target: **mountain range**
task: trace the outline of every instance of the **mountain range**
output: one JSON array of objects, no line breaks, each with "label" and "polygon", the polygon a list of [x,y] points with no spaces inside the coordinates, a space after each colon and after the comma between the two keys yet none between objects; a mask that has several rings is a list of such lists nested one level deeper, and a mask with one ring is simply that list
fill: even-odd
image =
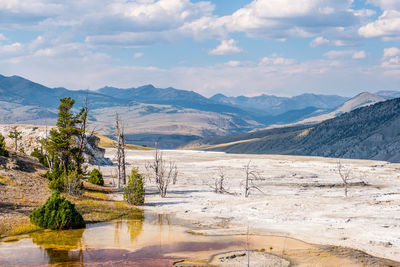
[{"label": "mountain range", "polygon": [[[18,76],[0,76],[0,123],[39,124],[55,125],[60,97],[70,96],[76,100],[76,108],[81,107],[87,95],[89,102],[91,127],[95,128],[99,133],[112,136],[114,129],[115,114],[119,113],[125,125],[128,142],[150,146],[157,142],[161,148],[175,148],[188,142],[214,136],[238,134],[279,124],[295,124],[308,119],[323,116],[334,117],[357,107],[393,98],[400,94],[395,91],[383,91],[376,94],[363,95],[363,99],[350,99],[346,97],[330,95],[305,94],[292,97],[283,97],[268,95],[263,95],[252,97],[230,97],[218,94],[208,98],[192,91],[182,90],[169,87],[164,89],[148,85],[135,88],[124,89],[112,87],[104,87],[94,91],[80,90],[69,90],[62,87],[50,88]],[[314,123],[319,120],[311,120],[302,123]],[[342,111],[337,109],[344,106]]]}]

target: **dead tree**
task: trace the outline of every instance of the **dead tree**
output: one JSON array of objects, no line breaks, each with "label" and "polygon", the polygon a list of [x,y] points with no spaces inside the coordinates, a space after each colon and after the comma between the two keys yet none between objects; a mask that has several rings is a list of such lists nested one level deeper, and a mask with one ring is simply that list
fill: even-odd
[{"label": "dead tree", "polygon": [[117,160],[117,172],[118,180],[117,187],[120,188],[121,186],[121,179],[124,186],[125,184],[126,186],[126,170],[125,149],[125,145],[124,128],[120,120],[118,113],[116,113],[116,120],[115,124],[117,144],[116,143],[117,148],[117,152],[116,156]]},{"label": "dead tree", "polygon": [[165,197],[167,193],[167,189],[169,184],[175,179],[177,179],[178,172],[176,164],[173,162],[166,163],[163,158],[162,153],[159,149],[155,148],[154,159],[151,163],[146,164],[146,169],[154,175],[156,185],[161,197]]},{"label": "dead tree", "polygon": [[223,168],[219,166],[216,177],[214,179],[214,184],[211,186],[215,193],[222,193],[228,192],[225,190],[224,183],[226,176]]},{"label": "dead tree", "polygon": [[345,197],[347,197],[348,193],[348,189],[349,181],[352,179],[350,178],[351,172],[351,168],[346,168],[342,165],[340,161],[339,161],[337,165],[337,169],[340,176],[343,182],[344,187]]},{"label": "dead tree", "polygon": [[121,139],[120,132],[120,127],[119,122],[120,124],[118,113],[116,113],[115,124],[115,133],[117,141],[116,146],[117,149],[116,153],[117,163],[117,187],[120,188],[121,182],[121,156],[122,158],[121,151],[121,147],[120,149],[121,142],[120,137]]},{"label": "dead tree", "polygon": [[252,189],[255,189],[259,191],[263,194],[264,194],[262,190],[257,186],[254,183],[254,182],[259,180],[263,180],[261,176],[254,166],[251,165],[251,161],[249,161],[247,165],[244,168],[246,174],[245,183],[245,197],[247,197],[249,196]]},{"label": "dead tree", "polygon": [[173,185],[175,185],[177,181],[178,174],[178,170],[176,164],[172,162],[170,162],[170,171],[172,171],[172,181]]},{"label": "dead tree", "polygon": [[122,181],[125,186],[126,184],[126,164],[125,147],[125,142],[124,127],[122,127],[121,132],[121,152],[121,169]]}]

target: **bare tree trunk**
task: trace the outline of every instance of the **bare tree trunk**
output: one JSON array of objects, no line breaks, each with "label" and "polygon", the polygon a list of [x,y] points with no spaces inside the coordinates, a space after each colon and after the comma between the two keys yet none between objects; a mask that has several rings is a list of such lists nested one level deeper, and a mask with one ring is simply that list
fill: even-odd
[{"label": "bare tree trunk", "polygon": [[126,184],[126,169],[125,152],[125,142],[124,131],[123,126],[120,134],[121,138],[121,169],[122,181],[125,186]]},{"label": "bare tree trunk", "polygon": [[158,151],[160,150],[156,148],[153,162],[146,164],[146,169],[154,173],[155,181],[159,192],[161,197],[165,197],[167,193],[167,189],[170,182],[177,179],[178,171],[177,167],[174,162],[169,162],[169,168],[167,168],[166,163],[163,159],[162,154],[162,152]]},{"label": "bare tree trunk", "polygon": [[339,161],[337,165],[338,171],[339,174],[343,182],[344,188],[345,197],[349,196],[348,195],[348,186],[349,180],[351,180],[350,176],[351,174],[351,168],[345,169],[343,165],[342,165],[340,161]]},{"label": "bare tree trunk", "polygon": [[255,189],[264,194],[264,193],[259,187],[254,184],[254,181],[261,180],[263,180],[259,173],[255,168],[255,166],[251,166],[251,161],[249,161],[247,165],[246,165],[244,169],[246,173],[245,184],[245,195],[246,199],[250,194],[251,189]]}]

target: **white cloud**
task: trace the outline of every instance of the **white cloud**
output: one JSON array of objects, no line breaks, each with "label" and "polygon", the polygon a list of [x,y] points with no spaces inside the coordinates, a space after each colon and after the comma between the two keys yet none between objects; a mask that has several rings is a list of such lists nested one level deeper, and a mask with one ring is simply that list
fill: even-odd
[{"label": "white cloud", "polygon": [[270,37],[274,38],[297,37],[313,36],[327,29],[334,29],[343,26],[347,26],[355,24],[358,20],[350,9],[350,1],[346,0],[324,0],[320,1],[316,0],[304,0],[300,1],[282,0],[258,0],[251,3],[235,12],[230,16],[226,16],[220,19],[225,21],[226,28],[230,31],[238,31],[247,33],[247,35],[257,37]]},{"label": "white cloud", "polygon": [[23,44],[19,43],[20,42],[16,42],[11,44],[5,45],[0,45],[0,55],[9,56],[15,55],[18,54],[23,51]]},{"label": "white cloud", "polygon": [[392,47],[390,48],[385,48],[383,52],[382,60],[382,64],[380,65],[384,68],[395,69],[400,69],[400,49],[396,47]]},{"label": "white cloud", "polygon": [[259,65],[265,65],[292,65],[296,63],[296,60],[291,58],[287,58],[279,57],[278,55],[274,54],[272,56],[268,57],[263,57],[260,61]]},{"label": "white cloud", "polygon": [[316,47],[326,45],[330,45],[339,47],[346,46],[354,46],[354,44],[352,41],[336,40],[330,40],[323,37],[318,37],[316,38],[310,42],[310,47]]},{"label": "white cloud", "polygon": [[368,3],[373,4],[377,6],[381,7],[381,9],[385,10],[392,9],[396,9],[400,10],[400,2],[397,0],[367,0]]},{"label": "white cloud", "polygon": [[237,67],[241,65],[242,63],[240,61],[236,61],[230,60],[232,61],[229,61],[223,64],[226,66],[233,67]]},{"label": "white cloud", "polygon": [[400,49],[396,47],[392,47],[390,48],[386,48],[384,49],[383,58],[387,58],[391,57],[400,56]]},{"label": "white cloud", "polygon": [[7,39],[4,35],[0,33],[0,41],[2,41],[7,40]]},{"label": "white cloud", "polygon": [[329,40],[323,37],[319,37],[315,38],[315,39],[311,41],[310,46],[312,47],[316,47],[328,44],[331,42]]},{"label": "white cloud", "polygon": [[369,9],[358,9],[360,10],[355,10],[353,11],[354,15],[359,17],[366,18],[370,17],[376,14],[376,11]]},{"label": "white cloud", "polygon": [[366,52],[362,50],[363,51],[355,51],[352,56],[353,59],[363,59],[367,57]]},{"label": "white cloud", "polygon": [[398,37],[400,34],[400,11],[391,10],[387,10],[375,21],[367,24],[359,28],[358,33],[362,36],[367,38],[376,37]]},{"label": "white cloud", "polygon": [[36,49],[42,48],[44,47],[46,43],[46,39],[44,37],[39,35],[36,39],[35,39],[29,44],[29,48],[32,50],[38,50]]},{"label": "white cloud", "polygon": [[225,40],[221,41],[221,44],[214,49],[210,50],[209,53],[209,54],[214,55],[223,55],[234,54],[243,52],[243,50],[236,45],[236,41],[233,39],[229,39],[231,40]]},{"label": "white cloud", "polygon": [[143,56],[145,54],[141,52],[137,52],[135,53],[134,53],[133,57],[135,58],[139,58]]},{"label": "white cloud", "polygon": [[127,47],[173,42],[186,37],[190,37],[197,40],[210,39],[228,40],[231,32],[243,32],[252,37],[262,37],[278,39],[285,39],[291,37],[314,37],[329,32],[343,32],[339,29],[350,27],[359,23],[360,14],[370,15],[372,11],[357,11],[351,10],[351,0],[255,0],[229,15],[219,17],[213,14],[215,6],[211,1],[169,0],[138,0],[134,1],[116,0],[59,1],[41,0],[14,0],[0,1],[0,16],[2,20],[0,24],[16,28],[26,27],[47,31],[51,30],[58,33],[64,31],[85,37],[87,42],[95,46],[110,46]]},{"label": "white cloud", "polygon": [[324,54],[324,56],[330,59],[345,58],[359,59],[363,59],[367,56],[365,51],[361,50],[360,51],[350,50],[331,50]]}]

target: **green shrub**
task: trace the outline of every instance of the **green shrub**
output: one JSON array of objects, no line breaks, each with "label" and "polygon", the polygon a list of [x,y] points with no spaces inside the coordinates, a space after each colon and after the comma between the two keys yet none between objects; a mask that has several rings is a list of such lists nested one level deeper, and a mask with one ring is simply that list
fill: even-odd
[{"label": "green shrub", "polygon": [[4,136],[3,138],[2,134],[0,134],[0,156],[8,157],[9,155],[8,151],[6,150],[6,146]]},{"label": "green shrub", "polygon": [[91,172],[90,175],[88,179],[89,182],[94,184],[97,185],[103,186],[104,184],[104,182],[102,174],[98,169],[94,168]]},{"label": "green shrub", "polygon": [[40,163],[46,167],[49,167],[45,154],[44,154],[37,148],[35,148],[33,152],[29,155],[38,159]]},{"label": "green shrub", "polygon": [[63,197],[57,192],[53,192],[52,196],[47,200],[45,204],[35,209],[34,210],[29,217],[32,224],[34,224],[40,227],[55,230],[72,229],[85,228],[85,223],[80,213],[76,210],[75,205]]},{"label": "green shrub", "polygon": [[124,200],[131,204],[136,205],[143,205],[144,203],[144,193],[145,193],[142,174],[140,174],[138,169],[134,168],[133,170],[132,168],[131,174],[128,178],[128,184],[125,186],[124,191]]},{"label": "green shrub", "polygon": [[48,180],[52,181],[57,179],[62,176],[64,172],[62,168],[59,166],[58,162],[56,162],[53,164],[53,168],[51,170],[47,171],[45,175]]},{"label": "green shrub", "polygon": [[62,175],[57,178],[52,179],[50,183],[49,182],[48,187],[54,191],[59,192],[63,192],[65,187],[64,184],[64,176]]}]

